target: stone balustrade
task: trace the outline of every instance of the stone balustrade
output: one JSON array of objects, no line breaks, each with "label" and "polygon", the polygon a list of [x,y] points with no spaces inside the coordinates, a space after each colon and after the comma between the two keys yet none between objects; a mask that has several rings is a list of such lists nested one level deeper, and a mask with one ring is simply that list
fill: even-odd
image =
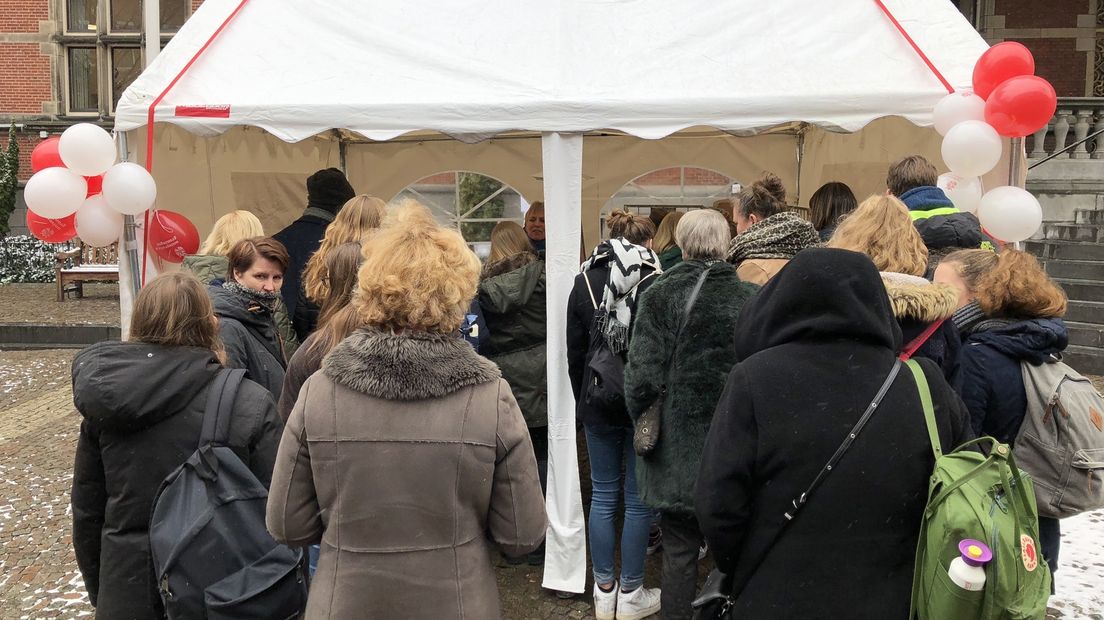
[{"label": "stone balustrade", "polygon": [[[1104,130],[1104,98],[1059,98],[1055,116],[1047,126],[1026,139],[1026,147],[1029,159],[1035,160],[1044,158],[1082,140],[1093,133]],[[1084,159],[1104,159],[1104,134],[1081,144],[1057,158]]]}]

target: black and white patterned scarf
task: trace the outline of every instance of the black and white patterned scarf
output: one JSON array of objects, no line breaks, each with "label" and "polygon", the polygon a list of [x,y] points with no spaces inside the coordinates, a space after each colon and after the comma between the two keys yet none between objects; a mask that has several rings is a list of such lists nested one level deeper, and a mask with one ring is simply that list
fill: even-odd
[{"label": "black and white patterned scarf", "polygon": [[811,223],[790,212],[781,212],[759,221],[744,232],[733,239],[727,256],[727,262],[737,265],[748,259],[792,259],[799,251],[820,244],[820,238]]},{"label": "black and white patterned scarf", "polygon": [[662,272],[658,255],[650,249],[633,244],[622,238],[617,238],[602,242],[597,246],[591,256],[581,267],[582,272],[608,267],[609,275],[604,285],[601,303],[595,313],[596,327],[605,337],[612,353],[622,353],[627,350],[629,333],[638,297],[638,285],[646,278]]}]

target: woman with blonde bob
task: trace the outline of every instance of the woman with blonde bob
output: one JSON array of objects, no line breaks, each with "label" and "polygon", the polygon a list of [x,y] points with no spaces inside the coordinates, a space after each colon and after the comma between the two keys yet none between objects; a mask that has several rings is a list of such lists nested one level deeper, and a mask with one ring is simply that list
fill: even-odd
[{"label": "woman with blonde bob", "polygon": [[456,231],[440,227],[425,207],[410,201],[398,205],[366,246],[352,305],[363,326],[335,347],[304,385],[283,434],[268,502],[267,524],[277,541],[300,546],[321,542],[321,553],[306,609],[306,619],[367,617],[494,618],[501,617],[487,534],[508,554],[519,555],[535,549],[543,539],[546,521],[536,467],[521,411],[495,365],[477,354],[457,333],[478,284],[479,262]]},{"label": "woman with blonde bob", "polygon": [[664,216],[656,230],[653,242],[653,249],[659,256],[662,271],[666,271],[683,261],[684,253],[676,241],[676,228],[685,213],[680,211],[674,211]]},{"label": "woman with blonde bob", "polygon": [[948,381],[953,385],[957,376],[960,339],[950,319],[957,307],[958,291],[945,284],[933,284],[924,277],[928,270],[928,251],[914,225],[905,205],[893,195],[874,195],[863,201],[856,210],[844,218],[826,246],[853,251],[868,255],[881,273],[896,318],[903,334],[903,350],[913,356],[930,358],[939,365]]},{"label": "woman with blonde bob", "polygon": [[[264,236],[263,226],[259,219],[249,211],[237,210],[220,217],[215,223],[211,232],[203,243],[199,254],[185,257],[183,267],[197,277],[205,285],[221,285],[226,278],[229,268],[228,256],[231,250],[240,240]],[[300,341],[294,331],[285,306],[281,302],[274,305],[273,315],[284,349],[289,357],[298,347]]]},{"label": "woman with blonde bob", "polygon": [[[164,617],[157,579],[152,569],[148,533],[154,498],[163,480],[188,459],[198,446],[210,385],[223,368],[223,353],[212,305],[202,284],[190,274],[179,272],[160,275],[145,285],[135,300],[128,341],[103,341],[77,354],[73,367],[73,400],[83,419],[77,446],[72,489],[73,541],[77,562],[98,618],[160,619]],[[270,479],[282,427],[266,389],[251,381],[244,379],[234,401],[227,444],[266,487]]]},{"label": "woman with blonde bob", "polygon": [[379,227],[386,213],[386,203],[381,199],[367,195],[359,195],[346,202],[330,225],[326,229],[319,249],[310,257],[304,270],[293,320],[295,332],[300,341],[305,341],[307,337],[318,326],[320,307],[327,297],[330,284],[327,262],[328,254],[342,244],[353,242],[364,243],[370,234]]}]

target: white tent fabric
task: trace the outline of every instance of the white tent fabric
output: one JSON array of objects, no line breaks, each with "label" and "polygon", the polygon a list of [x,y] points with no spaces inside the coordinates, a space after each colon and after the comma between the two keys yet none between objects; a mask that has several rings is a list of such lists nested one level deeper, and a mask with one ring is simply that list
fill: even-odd
[{"label": "white tent fabric", "polygon": [[[434,130],[451,135],[490,134],[513,129],[561,133],[613,128],[639,137],[658,138],[690,126],[705,125],[732,131],[752,131],[798,120],[850,132],[881,116],[902,116],[918,124],[929,124],[931,109],[945,91],[872,0],[803,1],[713,0],[564,0],[544,3],[503,0],[424,0],[417,3],[339,0],[292,2],[250,0],[158,107],[157,118],[199,131],[221,131],[236,125],[256,125],[287,141],[297,141],[332,128],[349,129],[372,139],[386,140],[411,131]],[[987,46],[952,4],[943,0],[895,0],[886,4],[953,86],[969,87],[973,63]],[[125,92],[117,108],[116,129],[129,130],[146,124],[148,107],[238,4],[239,0],[206,0],[151,66]]]},{"label": "white tent fabric", "polygon": [[[708,126],[743,135],[791,122],[807,122],[831,131],[857,131],[875,119],[895,116],[929,126],[933,106],[947,92],[872,0],[809,2],[797,0],[566,0],[544,3],[503,0],[424,0],[414,3],[355,0],[284,2],[273,0],[206,0],[157,58],[124,93],[116,111],[116,130],[125,132],[146,126],[148,109],[240,4],[243,8],[158,105],[155,119],[206,136],[244,125],[259,127],[287,142],[297,142],[331,129],[350,130],[374,141],[428,129],[467,140],[513,130],[542,132],[544,194],[549,217],[547,243],[550,466],[548,497],[549,528],[544,586],[581,593],[585,584],[585,541],[574,439],[574,404],[566,374],[564,324],[566,300],[578,263],[583,131],[615,129],[639,138],[657,139],[691,127]],[[885,0],[889,8],[954,87],[969,88],[973,64],[987,46],[949,1],[943,0]]]}]

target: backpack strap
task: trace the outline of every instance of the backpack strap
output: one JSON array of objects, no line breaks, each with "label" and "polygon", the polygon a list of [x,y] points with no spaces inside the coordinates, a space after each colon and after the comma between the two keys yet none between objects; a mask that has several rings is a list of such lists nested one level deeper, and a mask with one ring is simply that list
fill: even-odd
[{"label": "backpack strap", "polygon": [[214,444],[226,444],[229,438],[229,432],[235,398],[246,372],[244,369],[222,369],[209,384],[207,401],[200,440],[199,447]]},{"label": "backpack strap", "polygon": [[589,278],[585,269],[582,273],[587,289],[589,295],[592,302],[593,309],[597,310],[599,306],[590,283]]},{"label": "backpack strap", "polygon": [[906,345],[899,357],[900,361],[906,361],[912,358],[916,351],[924,345],[930,338],[942,325],[946,319],[941,319],[928,325],[924,331]]},{"label": "backpack strap", "polygon": [[930,389],[923,370],[915,360],[907,359],[906,363],[913,375],[920,398],[931,445],[935,458],[939,459],[943,454],[934,412]]}]

